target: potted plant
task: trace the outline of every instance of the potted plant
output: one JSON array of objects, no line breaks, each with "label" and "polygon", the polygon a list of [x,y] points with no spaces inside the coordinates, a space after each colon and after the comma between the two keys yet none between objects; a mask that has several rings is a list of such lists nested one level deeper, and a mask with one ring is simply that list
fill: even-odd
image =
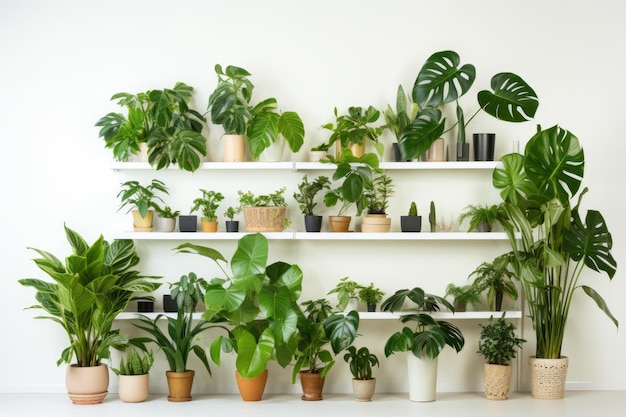
[{"label": "potted plant", "polygon": [[161,285],[153,280],[159,277],[142,276],[133,268],[140,262],[132,240],[115,240],[110,244],[101,236],[90,245],[76,232],[64,225],[66,237],[73,252],[67,256],[64,263],[50,253],[39,249],[32,249],[42,257],[34,259],[35,264],[52,278],[53,282],[32,278],[25,278],[18,281],[22,286],[35,288],[37,304],[28,308],[42,310],[47,314],[37,317],[48,319],[60,325],[66,333],[70,344],[63,351],[57,365],[67,362],[66,384],[70,399],[77,404],[93,404],[102,402],[108,391],[108,368],[101,360],[110,358],[110,347],[121,348],[129,341],[116,330],[111,329],[117,314],[124,312],[131,301],[145,298],[137,294],[155,291]]},{"label": "potted plant", "polygon": [[353,391],[357,401],[370,401],[375,391],[376,380],[372,375],[372,366],[379,366],[379,362],[377,356],[369,351],[368,347],[362,347],[357,350],[354,346],[349,346],[343,358],[349,366],[350,371],[353,377],[352,382]]},{"label": "potted plant", "polygon": [[[230,263],[231,274],[220,265],[228,261],[219,252],[213,249],[188,243],[183,244],[175,248],[179,253],[193,253],[212,259],[225,274],[226,278],[215,278],[207,285],[204,298],[206,310],[203,316],[206,320],[228,324],[227,336],[218,336],[211,345],[210,351],[212,360],[219,366],[222,352],[235,352],[237,356],[236,362],[237,380],[243,400],[254,401],[261,400],[268,374],[267,363],[274,358],[282,368],[289,365],[294,354],[298,334],[297,323],[300,310],[297,301],[300,295],[303,274],[299,266],[279,261],[267,266],[269,248],[267,238],[258,233],[244,236],[238,241],[237,248]],[[259,383],[258,388],[248,395],[245,388],[253,384]]]},{"label": "potted plant", "polygon": [[[409,400],[414,401],[434,401],[436,392],[437,368],[438,356],[446,346],[450,346],[458,353],[464,346],[465,340],[459,328],[448,322],[434,319],[430,313],[439,310],[441,304],[454,312],[454,307],[445,298],[426,293],[420,287],[399,290],[383,302],[382,311],[401,312],[411,312],[400,316],[401,323],[415,322],[415,329],[405,326],[402,330],[391,335],[387,341],[384,349],[386,357],[398,352],[410,352],[407,356],[408,363],[409,389]],[[414,304],[409,310],[402,310],[406,300]]]},{"label": "potted plant", "polygon": [[[416,118],[407,129],[400,146],[403,157],[407,159],[414,159],[421,155],[438,139],[445,133],[457,127],[457,160],[469,160],[469,148],[465,141],[465,128],[480,110],[500,120],[514,122],[521,122],[529,120],[534,116],[538,106],[538,100],[534,91],[522,78],[515,74],[506,72],[494,75],[491,80],[493,91],[483,90],[477,93],[478,109],[466,122],[459,100],[464,95],[472,88],[476,74],[475,67],[470,64],[460,65],[460,57],[456,52],[447,50],[434,53],[424,63],[418,74],[411,93],[413,101],[417,104],[420,110]],[[443,106],[453,101],[456,105],[457,122],[446,129],[442,111]]]},{"label": "potted plant", "polygon": [[385,121],[384,129],[389,129],[393,134],[397,141],[393,143],[394,157],[396,162],[406,161],[401,152],[401,149],[399,145],[408,129],[416,118],[420,108],[413,101],[410,95],[407,95],[402,85],[399,85],[397,90],[395,110],[389,105],[383,114]]},{"label": "potted plant", "polygon": [[206,138],[200,133],[206,120],[200,113],[190,108],[189,103],[194,89],[182,82],[177,82],[173,89],[151,90],[139,94],[117,93],[110,100],[117,100],[117,104],[128,109],[127,115],[111,112],[97,121],[95,125],[101,127],[99,134],[105,141],[105,146],[112,149],[116,160],[125,161],[132,155],[139,153],[140,146],[144,147],[148,162],[157,169],[162,169],[175,162],[182,170],[195,171],[201,163],[201,156],[206,156]]},{"label": "potted plant", "polygon": [[418,213],[417,207],[415,202],[411,202],[410,207],[406,216],[401,216],[401,228],[402,232],[420,232],[422,220]]},{"label": "potted plant", "polygon": [[227,219],[228,219],[225,223],[227,233],[228,232],[235,232],[235,233],[239,231],[239,221],[233,218],[242,211],[240,206],[235,207],[230,205],[226,210],[224,214]]},{"label": "potted plant", "polygon": [[314,210],[317,204],[315,198],[319,192],[330,189],[330,181],[328,177],[324,176],[319,176],[309,183],[307,175],[304,175],[301,182],[298,186],[299,192],[293,194],[294,198],[299,205],[300,210],[304,216],[305,228],[307,232],[321,232],[322,216],[320,215],[315,215]]},{"label": "potted plant", "polygon": [[327,293],[329,295],[336,294],[338,301],[337,308],[341,311],[358,310],[359,292],[363,287],[356,282],[348,279],[347,276],[340,279],[336,286]]},{"label": "potted plant", "polygon": [[480,299],[480,292],[472,285],[457,285],[453,283],[447,284],[445,297],[453,297],[453,304],[456,312],[462,312],[466,311],[468,305],[472,306],[476,310]]},{"label": "potted plant", "polygon": [[162,198],[156,193],[159,192],[169,194],[168,189],[161,180],[153,179],[150,185],[144,186],[134,180],[125,182],[121,184],[123,188],[116,196],[121,199],[121,204],[119,210],[128,205],[130,207],[128,211],[132,211],[134,231],[152,232],[153,228],[153,222],[154,210],[160,210],[159,201],[163,203]]},{"label": "potted plant", "polygon": [[508,399],[510,388],[512,370],[509,362],[516,357],[516,350],[521,348],[523,343],[527,341],[516,336],[515,327],[512,323],[505,321],[505,312],[502,317],[495,319],[492,317],[487,325],[479,324],[481,331],[477,353],[483,357],[486,361],[484,368],[485,375],[484,380],[485,394],[488,399],[495,400],[504,400]]},{"label": "potted plant", "polygon": [[[153,343],[157,345],[166,357],[170,369],[166,373],[169,392],[168,401],[175,402],[183,402],[192,400],[191,392],[195,371],[187,368],[188,359],[192,351],[202,363],[210,376],[211,372],[205,351],[197,342],[198,335],[214,325],[203,319],[194,317],[196,306],[201,299],[206,282],[191,271],[188,275],[182,275],[177,282],[170,284],[171,298],[176,301],[177,309],[175,316],[159,314],[153,319],[141,314],[138,323],[132,323],[137,327],[145,331],[150,336],[131,339],[132,343],[146,351],[145,343]],[[158,324],[163,318],[168,323],[164,328]]]},{"label": "potted plant", "polygon": [[360,157],[355,157],[348,148],[337,158],[328,155],[328,162],[337,165],[331,180],[340,182],[336,188],[332,188],[324,195],[324,202],[327,207],[333,207],[340,202],[341,204],[338,215],[329,217],[331,231],[338,232],[343,232],[348,231],[351,217],[347,215],[348,211],[352,205],[356,205],[356,215],[360,216],[365,206],[364,192],[372,180],[373,172],[380,172],[379,165],[379,159],[375,154],[367,153]]},{"label": "potted plant", "polygon": [[367,312],[376,312],[376,305],[382,300],[385,293],[374,285],[373,283],[369,283],[371,284],[365,287],[361,287],[358,292],[358,296],[361,301],[367,305]]},{"label": "potted plant", "polygon": [[287,188],[283,187],[271,193],[256,195],[249,191],[246,192],[238,191],[240,205],[243,212],[247,232],[282,232],[289,224],[289,220],[286,216],[286,210],[287,204],[284,195]]},{"label": "potted plant", "polygon": [[176,219],[180,213],[178,210],[174,211],[171,207],[167,206],[162,207],[161,209],[158,205],[155,209],[161,220],[160,229],[164,232],[174,232],[176,225]]},{"label": "potted plant", "polygon": [[492,263],[484,262],[479,265],[470,275],[475,277],[471,285],[475,288],[476,292],[480,294],[487,290],[487,301],[490,311],[501,311],[502,307],[502,302],[505,295],[515,301],[518,297],[518,293],[516,285],[512,280],[514,278],[513,274],[507,267],[507,261],[505,257],[498,257]]},{"label": "potted plant", "polygon": [[393,189],[392,178],[385,174],[374,177],[371,183],[366,184],[364,195],[365,203],[367,207],[367,214],[362,220],[361,228],[362,232],[370,232],[374,233],[389,232],[391,227],[391,218],[388,217],[386,211],[389,205],[389,198],[393,193]]},{"label": "potted plant", "polygon": [[152,351],[141,354],[135,349],[130,349],[126,354],[126,360],[120,358],[119,368],[112,368],[113,372],[118,376],[118,394],[120,399],[124,402],[143,402],[148,398],[149,392],[149,373],[154,361]]},{"label": "potted plant", "polygon": [[[591,287],[580,282],[585,266],[597,272],[604,271],[611,280],[616,273],[616,262],[611,253],[612,238],[605,220],[599,211],[590,209],[584,213],[579,205],[588,188],[581,189],[584,172],[584,153],[577,137],[558,125],[545,130],[540,129],[527,143],[523,154],[513,153],[502,157],[502,167],[496,168],[493,174],[493,184],[500,192],[507,216],[502,225],[508,236],[512,250],[506,255],[513,274],[519,280],[536,336],[536,354],[531,359],[531,394],[538,398],[563,398],[568,358],[562,356],[562,346],[573,296],[579,289],[592,298],[596,304],[617,327],[618,322],[601,296]],[[549,384],[556,390],[548,391],[541,381],[559,379],[560,383]],[[557,371],[550,375],[541,375],[540,368]],[[542,362],[550,362],[549,367]]]},{"label": "potted plant", "polygon": [[211,190],[209,191],[201,189],[202,197],[194,199],[191,211],[192,212],[200,210],[202,214],[201,222],[203,232],[216,232],[218,224],[216,212],[219,207],[219,203],[225,198],[222,193]]},{"label": "potted plant", "polygon": [[218,63],[214,68],[219,80],[216,88],[209,97],[208,109],[213,123],[223,126],[225,134],[224,141],[234,140],[237,144],[237,151],[231,152],[225,151],[225,162],[245,161],[243,145],[247,141],[252,158],[256,159],[281,136],[287,141],[292,152],[298,152],[304,141],[304,126],[300,117],[296,112],[277,113],[277,102],[275,98],[269,98],[256,105],[251,104],[252,95],[254,86],[248,77],[252,75],[245,69],[230,65],[224,69]]},{"label": "potted plant", "polygon": [[[301,303],[305,308],[304,314],[300,314],[298,318],[298,326],[299,336],[296,350],[294,354],[295,361],[292,376],[292,384],[299,375],[303,391],[302,400],[309,401],[316,401],[324,399],[322,395],[325,378],[335,363],[334,356],[350,346],[356,337],[359,324],[359,313],[353,310],[347,313],[332,312],[332,308],[326,299],[317,299]],[[331,350],[326,347],[330,344]]]},{"label": "potted plant", "polygon": [[334,109],[335,123],[327,123],[321,127],[333,131],[328,142],[329,146],[336,142],[340,152],[349,149],[355,157],[362,157],[365,153],[365,148],[366,140],[370,140],[373,144],[378,155],[382,157],[384,146],[378,139],[382,133],[382,127],[372,126],[380,117],[380,111],[370,105],[367,109],[360,107],[352,106],[348,108],[348,114],[338,115],[337,107]]},{"label": "potted plant", "polygon": [[319,162],[326,159],[330,148],[331,144],[325,142],[318,145],[310,148],[309,157],[310,162]]},{"label": "potted plant", "polygon": [[501,204],[485,205],[480,204],[476,205],[471,204],[466,207],[459,217],[458,221],[461,223],[466,219],[470,219],[468,230],[468,232],[475,230],[479,232],[491,232],[495,224],[506,215]]}]

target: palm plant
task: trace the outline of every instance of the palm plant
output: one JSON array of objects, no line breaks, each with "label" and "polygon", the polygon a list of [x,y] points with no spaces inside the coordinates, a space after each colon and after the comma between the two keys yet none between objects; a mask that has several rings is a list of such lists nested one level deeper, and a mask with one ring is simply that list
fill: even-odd
[{"label": "palm plant", "polygon": [[102,359],[109,359],[111,347],[121,348],[128,343],[128,339],[120,335],[118,330],[112,330],[113,322],[119,313],[124,312],[131,301],[151,299],[138,293],[151,293],[162,284],[152,281],[159,277],[143,276],[133,268],[140,262],[132,240],[115,240],[110,244],[101,236],[90,246],[80,234],[64,225],[66,237],[72,249],[72,253],[66,257],[64,264],[51,253],[30,247],[42,257],[33,259],[38,267],[52,278],[53,283],[33,278],[25,278],[18,281],[21,285],[35,288],[37,304],[29,308],[44,310],[48,315],[36,317],[54,321],[64,329],[71,344],[64,349],[57,364],[70,363],[75,355],[78,366],[83,367],[100,365]]},{"label": "palm plant", "polygon": [[471,273],[469,277],[475,276],[474,280],[471,285],[475,288],[476,292],[480,294],[487,290],[487,303],[491,311],[501,311],[504,294],[515,301],[518,297],[518,293],[516,285],[512,280],[514,277],[512,272],[507,268],[507,262],[505,257],[498,257],[492,263],[484,262],[480,265]]}]

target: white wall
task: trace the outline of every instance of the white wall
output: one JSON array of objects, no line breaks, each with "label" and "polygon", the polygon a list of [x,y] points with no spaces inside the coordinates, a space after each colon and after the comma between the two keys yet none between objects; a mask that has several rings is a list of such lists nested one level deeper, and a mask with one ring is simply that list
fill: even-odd
[{"label": "white wall", "polygon": [[[344,110],[351,105],[384,107],[393,102],[399,82],[409,90],[422,63],[435,50],[454,49],[478,70],[475,92],[488,86],[490,76],[502,70],[518,73],[536,89],[541,101],[535,121],[547,127],[557,123],[577,134],[586,152],[586,206],[601,209],[613,233],[618,272],[610,286],[607,277],[589,273],[584,276],[602,294],[618,319],[625,321],[623,266],[626,262],[622,164],[626,146],[622,136],[624,83],[620,75],[626,63],[623,45],[625,5],[611,0],[583,1],[431,1],[367,0],[298,2],[288,1],[132,1],[110,0],[106,2],[17,0],[0,2],[0,112],[2,119],[2,212],[6,228],[0,240],[4,283],[4,307],[1,316],[0,370],[14,379],[0,381],[0,392],[63,391],[63,369],[54,364],[66,342],[60,329],[21,310],[33,302],[33,292],[16,284],[19,277],[42,276],[32,262],[27,246],[48,250],[60,256],[68,254],[62,227],[64,221],[91,241],[101,233],[106,235],[128,228],[129,216],[117,211],[119,184],[128,179],[162,178],[172,190],[173,198],[184,212],[200,187],[221,189],[233,201],[237,189],[257,188],[267,192],[282,184],[292,193],[301,174],[201,172],[193,175],[181,172],[112,172],[110,151],[104,149],[93,123],[107,112],[119,109],[108,99],[115,92],[135,92],[172,86],[178,80],[196,87],[195,104],[202,111],[217,80],[212,67],[217,63],[242,66],[252,72],[256,98],[275,96],[282,108],[300,111],[307,128],[306,149],[328,138],[319,125],[332,120],[333,107]],[[297,263],[305,270],[305,299],[322,296],[344,275],[364,283],[375,282],[388,292],[415,285],[440,294],[448,282],[462,283],[474,267],[504,250],[496,245],[440,244],[303,242],[296,245],[272,241],[271,257]],[[564,351],[571,359],[568,389],[626,389],[622,368],[626,338],[580,293],[572,309]],[[391,206],[392,217],[404,213],[410,200],[417,200],[422,214],[427,213],[429,200],[436,200],[443,215],[455,216],[466,204],[496,199],[487,175],[427,174],[397,174],[398,192]],[[440,362],[440,390],[480,390],[482,364],[475,354],[477,321],[461,324],[469,343],[460,355],[445,351]],[[204,261],[171,252],[174,243],[139,243],[142,272],[163,275],[168,282],[191,270],[210,278],[215,271]],[[391,330],[388,323],[367,322],[358,343],[370,343],[381,357],[382,367],[377,373],[382,390],[405,391],[406,376],[395,379],[393,372],[404,367],[402,357],[383,358],[382,347]],[[510,151],[514,140],[525,141],[535,131],[534,122],[513,127],[483,116],[472,123],[469,131],[492,130],[498,134],[498,156]],[[210,381],[203,375],[196,383],[197,391],[233,392],[232,366],[224,365]],[[341,358],[329,382],[329,390],[349,391],[349,377]],[[289,384],[290,370],[272,370],[269,391],[299,390]],[[219,160],[221,129],[208,129],[212,159]],[[164,390],[161,364],[151,378],[156,390]],[[235,243],[210,244],[230,257]],[[472,94],[463,101],[467,114],[477,107]],[[294,221],[300,221],[295,202],[289,212]],[[527,324],[525,337],[533,340]]]}]

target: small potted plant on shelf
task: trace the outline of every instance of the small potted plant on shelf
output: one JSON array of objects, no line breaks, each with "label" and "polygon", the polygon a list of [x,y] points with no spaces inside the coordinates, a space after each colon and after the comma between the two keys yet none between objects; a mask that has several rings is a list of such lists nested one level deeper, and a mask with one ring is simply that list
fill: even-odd
[{"label": "small potted plant on shelf", "polygon": [[157,206],[155,209],[160,219],[160,225],[159,230],[165,232],[174,232],[176,225],[176,219],[180,213],[178,210],[174,211],[171,207],[167,206],[161,208]]},{"label": "small potted plant on shelf", "polygon": [[480,301],[480,293],[475,286],[469,284],[460,286],[450,282],[446,288],[446,297],[452,297],[454,306],[456,312],[462,312],[466,311],[468,305],[476,309]]},{"label": "small potted plant on shelf", "polygon": [[369,351],[368,347],[362,347],[357,350],[354,346],[349,346],[343,358],[349,366],[350,371],[353,377],[352,382],[353,391],[357,401],[370,401],[375,392],[376,380],[372,375],[372,366],[379,366],[379,362],[377,356]]},{"label": "small potted plant on shelf", "polygon": [[[144,159],[157,169],[164,168],[174,163],[184,170],[195,171],[200,165],[202,156],[206,156],[206,138],[200,134],[206,121],[204,116],[189,106],[193,88],[181,82],[177,82],[172,89],[152,90],[136,94],[117,93],[111,99],[128,109],[127,115],[111,112],[97,121],[95,125],[101,127],[99,134],[105,141],[105,146],[113,150],[114,158],[119,161],[127,161],[132,155],[141,154],[140,160]],[[145,150],[140,153],[140,148]]]},{"label": "small potted plant on shelf", "polygon": [[321,232],[322,216],[314,214],[314,210],[317,205],[315,198],[319,192],[330,189],[330,181],[328,177],[324,176],[319,176],[309,183],[307,175],[304,175],[302,181],[298,186],[299,192],[293,194],[294,198],[299,205],[301,211],[304,216],[305,230],[308,232]]},{"label": "small potted plant on shelf", "polygon": [[[400,319],[402,323],[415,322],[415,329],[405,326],[402,330],[391,335],[387,341],[384,349],[386,357],[399,352],[406,352],[408,361],[409,397],[410,401],[434,401],[436,394],[437,368],[438,356],[446,346],[450,346],[458,353],[464,346],[465,340],[459,328],[448,322],[434,319],[430,313],[440,310],[440,304],[446,307],[454,313],[454,307],[445,298],[427,293],[419,287],[411,289],[398,290],[383,302],[382,307],[383,311],[410,313],[401,315]],[[408,310],[403,309],[405,301],[411,301],[414,306]]]},{"label": "small potted plant on shelf", "polygon": [[341,278],[334,288],[327,293],[328,295],[335,294],[337,295],[338,302],[337,307],[340,311],[358,310],[359,292],[363,287],[356,282],[351,280],[350,281],[348,276]]},{"label": "small potted plant on shelf", "polygon": [[488,205],[468,205],[459,217],[458,221],[460,223],[467,219],[470,219],[470,223],[468,228],[468,232],[475,230],[479,232],[491,232],[495,224],[505,218],[506,214],[501,204],[497,205],[496,204],[487,206]]},{"label": "small potted plant on shelf", "polygon": [[486,361],[484,368],[484,385],[486,398],[493,400],[507,400],[510,390],[512,369],[509,362],[516,357],[516,350],[521,349],[522,345],[526,340],[517,337],[515,327],[512,323],[505,321],[505,312],[502,317],[495,319],[492,317],[487,325],[479,324],[481,331],[477,353],[483,357]]},{"label": "small potted plant on shelf", "polygon": [[389,198],[393,193],[393,189],[392,178],[385,174],[382,174],[373,178],[372,182],[367,185],[364,192],[364,198],[366,202],[367,210],[367,215],[362,220],[361,228],[362,232],[380,233],[381,232],[389,232],[391,227],[391,218],[388,217],[386,211],[389,205]]},{"label": "small potted plant on shelf", "polygon": [[[153,280],[160,277],[142,276],[134,268],[140,261],[132,240],[115,240],[109,243],[101,236],[90,245],[74,230],[64,226],[66,238],[72,250],[63,263],[51,253],[33,248],[42,257],[33,259],[37,266],[52,278],[52,282],[31,278],[19,279],[20,285],[35,288],[37,304],[29,307],[47,313],[38,317],[51,320],[62,327],[69,340],[69,346],[63,350],[57,364],[67,363],[66,386],[70,399],[77,404],[94,404],[102,402],[108,392],[109,374],[106,364],[101,361],[110,358],[110,348],[122,349],[129,341],[116,330],[112,330],[113,323],[118,314],[126,310],[130,302],[147,297],[139,297],[138,293],[149,293],[158,289],[161,284]],[[75,357],[76,362],[71,364]]]},{"label": "small potted plant on shelf", "polygon": [[365,287],[361,287],[358,292],[358,296],[361,301],[367,305],[367,312],[376,312],[376,305],[382,300],[385,293],[381,290],[379,288],[375,287],[373,283],[369,283],[371,284]]},{"label": "small potted plant on shelf", "polygon": [[[195,371],[187,368],[188,358],[192,351],[202,363],[210,376],[211,371],[205,351],[197,342],[199,333],[214,326],[205,319],[194,317],[196,306],[201,299],[207,282],[192,272],[183,276],[176,282],[170,285],[172,299],[176,301],[177,309],[175,316],[159,314],[153,319],[141,314],[138,323],[132,323],[137,327],[145,331],[150,336],[134,338],[131,342],[146,352],[145,343],[155,343],[164,354],[170,367],[166,374],[169,391],[168,400],[174,402],[192,401],[191,392]],[[158,323],[165,317],[167,324],[165,328],[161,327]]]},{"label": "small potted plant on shelf", "polygon": [[515,301],[518,297],[518,292],[515,283],[512,281],[514,277],[512,271],[509,270],[505,257],[501,256],[492,261],[494,263],[483,262],[470,274],[470,278],[474,276],[474,280],[472,284],[478,294],[480,294],[487,290],[487,301],[490,311],[501,311],[503,299],[505,295]]},{"label": "small potted plant on shelf", "polygon": [[[295,362],[292,374],[292,383],[294,383],[299,375],[303,393],[301,399],[307,401],[323,400],[322,392],[326,376],[335,363],[334,356],[350,346],[356,338],[359,325],[359,313],[353,310],[347,313],[332,312],[332,308],[326,299],[317,299],[301,303],[305,309],[304,314],[300,314],[298,318],[298,325],[299,337],[294,357]],[[330,344],[331,350],[326,347]]]},{"label": "small potted plant on shelf", "polygon": [[331,144],[325,142],[316,146],[311,147],[309,154],[309,162],[319,162],[327,159],[327,157]]},{"label": "small potted plant on shelf", "polygon": [[366,144],[366,140],[370,140],[373,144],[378,155],[382,157],[384,146],[378,139],[382,133],[382,127],[372,125],[380,119],[380,111],[370,105],[366,110],[361,107],[352,106],[348,108],[348,113],[343,115],[338,115],[337,107],[334,109],[335,123],[327,123],[321,127],[333,131],[328,141],[329,145],[336,143],[339,148],[339,153],[349,149],[355,157],[360,157],[365,154]]},{"label": "small potted plant on shelf", "polygon": [[409,210],[407,215],[401,216],[401,228],[402,232],[420,232],[421,228],[422,218],[418,214],[417,206],[415,202],[411,202]]},{"label": "small potted plant on shelf", "polygon": [[149,393],[149,372],[154,362],[152,351],[141,354],[135,349],[130,349],[126,354],[126,360],[120,358],[119,368],[112,368],[112,370],[118,377],[118,394],[120,399],[124,402],[128,402],[132,403],[145,401],[148,397]]},{"label": "small potted plant on shelf", "polygon": [[168,189],[161,180],[153,179],[150,185],[144,186],[137,181],[128,181],[121,184],[123,188],[117,195],[121,200],[121,204],[119,210],[128,205],[130,207],[128,211],[132,211],[133,219],[134,231],[149,232],[153,231],[153,219],[155,210],[160,210],[159,202],[164,203],[163,199],[157,195],[157,191],[165,194],[169,194]]},{"label": "small potted plant on shelf", "polygon": [[403,156],[399,145],[403,139],[408,129],[416,118],[420,108],[413,101],[410,95],[407,95],[400,84],[397,91],[395,111],[389,104],[387,109],[383,114],[385,121],[384,129],[388,129],[392,132],[396,139],[396,143],[393,143],[394,156],[395,162],[408,161]]},{"label": "small potted plant on shelf", "polygon": [[203,232],[216,232],[218,224],[216,212],[219,207],[219,203],[225,198],[222,193],[211,190],[209,191],[201,189],[202,197],[196,198],[193,202],[193,206],[190,211],[192,212],[200,210],[202,214],[201,223]]},{"label": "small potted plant on shelf", "polygon": [[239,221],[234,219],[235,216],[241,212],[241,207],[237,206],[238,207],[230,206],[226,210],[224,214],[227,219],[225,223],[226,232],[233,232],[235,233],[239,231]]},{"label": "small potted plant on shelf", "polygon": [[284,195],[286,188],[282,187],[274,192],[267,194],[256,195],[249,191],[246,192],[238,191],[240,207],[242,207],[247,232],[282,232],[289,224],[289,220],[286,216],[286,212],[287,204]]}]

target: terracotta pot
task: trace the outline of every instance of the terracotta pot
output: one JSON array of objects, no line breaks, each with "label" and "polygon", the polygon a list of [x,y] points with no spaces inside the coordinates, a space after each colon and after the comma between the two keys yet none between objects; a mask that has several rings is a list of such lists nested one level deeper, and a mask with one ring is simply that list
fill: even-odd
[{"label": "terracotta pot", "polygon": [[375,390],[376,383],[376,379],[374,378],[367,380],[356,379],[352,378],[352,385],[354,394],[357,401],[370,401],[374,394]]},{"label": "terracotta pot", "polygon": [[364,216],[361,223],[361,231],[365,233],[384,233],[390,231],[391,223],[391,219],[385,214],[369,214]]},{"label": "terracotta pot", "polygon": [[192,369],[184,372],[177,372],[167,371],[166,374],[169,392],[168,401],[175,402],[183,402],[192,400],[191,392],[192,388],[193,380],[195,373]]},{"label": "terracotta pot", "polygon": [[484,385],[486,398],[492,400],[507,400],[510,391],[511,383],[512,367],[507,365],[503,365],[484,363]]},{"label": "terracotta pot", "polygon": [[329,220],[330,228],[331,232],[348,232],[351,220],[351,216],[329,216]]},{"label": "terracotta pot", "polygon": [[145,217],[141,217],[141,216],[138,210],[132,210],[133,221],[134,231],[139,232],[152,232],[153,228],[153,224],[154,210],[148,210]]},{"label": "terracotta pot", "polygon": [[319,373],[310,373],[307,371],[301,371],[299,374],[302,388],[303,392],[301,399],[307,401],[318,401],[323,399],[322,394],[325,378],[320,377]]},{"label": "terracotta pot", "polygon": [[224,149],[224,162],[245,162],[246,158],[245,153],[245,135],[234,135],[224,134],[222,137]]},{"label": "terracotta pot", "polygon": [[204,232],[208,232],[213,233],[217,232],[218,225],[218,221],[211,221],[210,222],[208,218],[202,218],[201,221],[202,227],[202,231]]},{"label": "terracotta pot", "polygon": [[65,383],[70,398],[74,404],[84,405],[97,404],[101,403],[108,393],[109,378],[108,367],[103,364],[92,367],[80,367],[76,365],[67,366]]},{"label": "terracotta pot", "polygon": [[260,401],[262,398],[266,384],[268,376],[268,370],[266,369],[263,373],[257,376],[250,378],[243,378],[238,371],[235,372],[236,378],[237,383],[242,400],[247,401]]},{"label": "terracotta pot", "polygon": [[286,207],[282,206],[276,207],[244,207],[243,212],[247,232],[279,232],[283,231],[285,223]]},{"label": "terracotta pot", "polygon": [[120,399],[124,402],[133,403],[145,401],[149,395],[149,374],[145,374],[141,375],[118,375],[118,394]]},{"label": "terracotta pot", "polygon": [[567,378],[568,361],[568,357],[562,357],[558,359],[548,359],[529,357],[530,375],[530,379],[531,393],[532,397],[540,399],[564,399],[566,376]]}]

